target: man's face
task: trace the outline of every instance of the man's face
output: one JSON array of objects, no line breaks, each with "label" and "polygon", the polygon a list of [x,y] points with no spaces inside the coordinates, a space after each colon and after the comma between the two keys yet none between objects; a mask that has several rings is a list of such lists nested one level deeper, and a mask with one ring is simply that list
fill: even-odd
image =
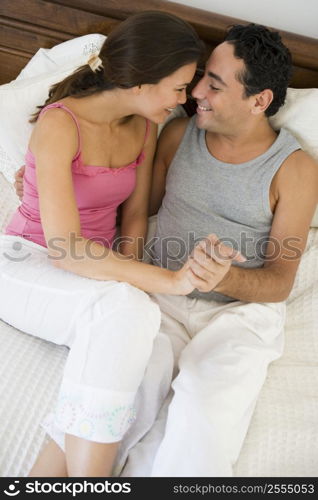
[{"label": "man's face", "polygon": [[226,135],[237,135],[246,124],[251,115],[250,111],[252,107],[253,97],[246,98],[244,94],[244,88],[237,78],[237,74],[243,71],[245,66],[243,60],[239,59],[234,56],[234,48],[231,44],[224,42],[215,48],[206,64],[205,73],[203,77],[192,91],[192,95],[197,101],[198,106],[196,122],[198,127],[205,130]]}]

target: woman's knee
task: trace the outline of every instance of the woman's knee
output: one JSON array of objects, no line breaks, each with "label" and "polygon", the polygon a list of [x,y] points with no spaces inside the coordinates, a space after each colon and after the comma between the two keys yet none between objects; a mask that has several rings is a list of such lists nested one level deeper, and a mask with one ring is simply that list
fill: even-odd
[{"label": "woman's knee", "polygon": [[136,351],[140,351],[139,355],[147,357],[151,351],[154,339],[159,331],[160,323],[160,308],[150,299],[147,294],[125,283],[114,283],[113,287],[105,289],[96,289],[88,302],[77,317],[76,326],[76,331],[77,342],[85,343],[87,335],[90,339],[89,342],[103,349],[107,349],[112,345],[114,349],[119,349],[132,357],[136,356]]},{"label": "woman's knee", "polygon": [[[161,315],[159,306],[151,299],[147,293],[127,283],[118,283],[111,295],[111,301],[115,315],[123,317],[131,326],[135,325],[142,328],[140,330],[145,330],[144,329],[154,336],[158,333],[161,320]],[[108,308],[108,298],[105,297],[105,307]]]}]

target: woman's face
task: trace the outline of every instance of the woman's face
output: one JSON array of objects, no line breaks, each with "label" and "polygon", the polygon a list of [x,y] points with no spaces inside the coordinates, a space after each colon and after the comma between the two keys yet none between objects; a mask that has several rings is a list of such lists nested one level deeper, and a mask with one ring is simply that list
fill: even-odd
[{"label": "woman's face", "polygon": [[190,63],[180,68],[170,75],[164,78],[158,84],[145,84],[141,86],[139,97],[139,104],[141,107],[140,114],[145,117],[158,124],[164,122],[167,117],[178,104],[182,104],[186,102],[186,89],[193,78],[197,67],[196,63]]}]

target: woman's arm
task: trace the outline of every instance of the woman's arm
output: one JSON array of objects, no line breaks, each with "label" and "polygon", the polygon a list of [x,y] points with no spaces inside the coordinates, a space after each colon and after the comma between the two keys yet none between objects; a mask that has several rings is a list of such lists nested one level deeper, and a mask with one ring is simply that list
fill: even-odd
[{"label": "woman's arm", "polygon": [[23,179],[25,171],[25,166],[21,166],[15,173],[14,175],[15,183],[14,181],[14,186],[16,194],[20,200],[21,201],[22,201],[23,195]]},{"label": "woman's arm", "polygon": [[143,256],[143,249],[147,233],[148,221],[148,211],[154,155],[157,139],[157,125],[152,123],[146,143],[144,147],[145,159],[137,168],[137,174],[136,187],[131,195],[122,205],[120,234],[121,236],[121,242],[118,250],[124,255],[129,256],[137,260],[141,260]]},{"label": "woman's arm", "polygon": [[78,146],[77,132],[72,119],[61,110],[55,109],[42,116],[32,135],[30,146],[36,158],[37,178],[41,219],[50,259],[56,267],[90,278],[98,280],[113,280],[127,282],[148,292],[175,294],[188,294],[196,287],[188,263],[179,271],[175,272],[135,261],[97,243],[83,237],[81,233],[80,220],[75,198],[71,169],[71,163]]}]

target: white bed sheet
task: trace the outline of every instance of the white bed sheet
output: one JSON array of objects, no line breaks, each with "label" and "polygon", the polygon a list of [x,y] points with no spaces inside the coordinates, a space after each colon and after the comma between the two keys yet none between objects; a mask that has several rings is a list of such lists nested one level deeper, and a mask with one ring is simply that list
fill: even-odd
[{"label": "white bed sheet", "polygon": [[[305,477],[318,475],[318,435],[317,431],[318,411],[318,229],[311,228],[307,247],[301,262],[293,289],[287,303],[286,344],[283,357],[272,364],[262,391],[239,459],[234,470],[236,476]],[[45,414],[54,407],[64,365],[67,355],[67,349],[25,334],[0,321],[0,477],[22,477],[27,475],[37,455],[47,438],[40,424]],[[156,444],[162,434],[164,426],[164,414],[162,413],[152,430],[134,447],[122,472],[123,476],[143,476],[149,474]],[[0,230],[4,227],[17,203],[13,189],[0,173]]]}]

